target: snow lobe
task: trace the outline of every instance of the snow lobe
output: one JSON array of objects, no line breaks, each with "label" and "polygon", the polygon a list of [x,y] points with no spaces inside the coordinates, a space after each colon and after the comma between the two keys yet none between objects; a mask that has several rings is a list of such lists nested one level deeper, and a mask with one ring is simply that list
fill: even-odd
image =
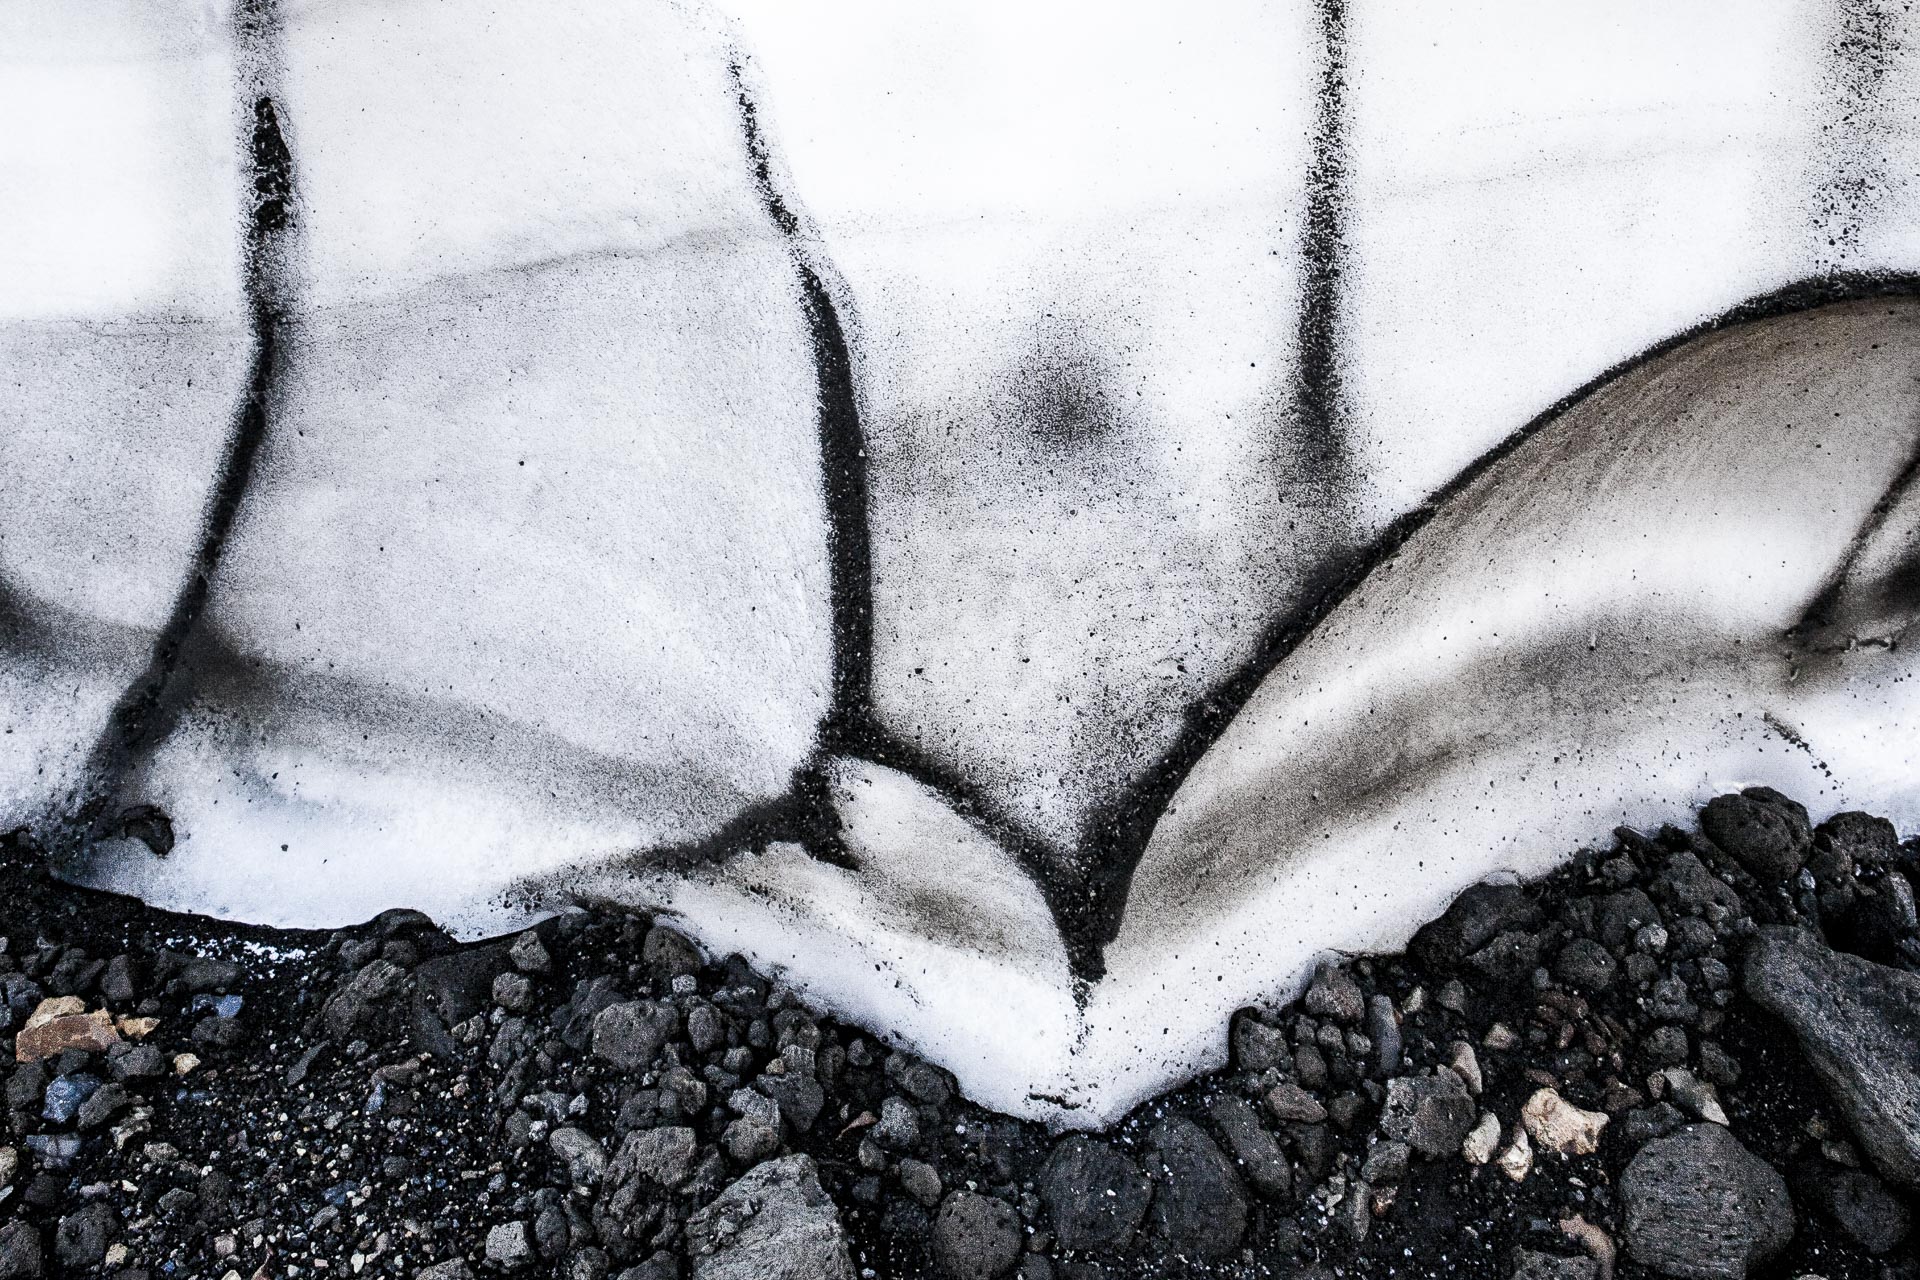
[{"label": "snow lobe", "polygon": [[[1876,646],[1826,658],[1798,636],[1805,618],[1888,493],[1901,493],[1917,450],[1915,362],[1920,356],[1920,303],[1908,299],[1844,304],[1712,332],[1611,381],[1477,476],[1330,615],[1272,675],[1186,781],[1154,832],[1094,1006],[1081,1077],[1112,1115],[1165,1080],[1219,1062],[1225,1015],[1240,1005],[1281,995],[1321,951],[1394,949],[1465,886],[1499,872],[1542,874],[1567,850],[1740,785],[1769,784],[1813,797],[1826,812],[1879,804],[1904,828],[1920,821],[1920,751],[1920,702],[1911,653]],[[1138,1036],[1143,1025],[1170,1027],[1165,1041]]]},{"label": "snow lobe", "polygon": [[291,7],[254,51],[290,153],[292,201],[272,329],[278,355],[259,450],[198,623],[170,683],[171,721],[130,767],[119,800],[170,814],[178,844],[164,861],[130,848],[96,859],[95,879],[163,903],[285,924],[335,923],[405,901],[470,930],[501,918],[497,893],[516,879],[567,862],[703,841],[750,804],[785,793],[826,705],[830,644],[813,362],[789,253],[752,184],[723,47],[676,9],[501,7],[485,16],[431,4],[328,3]]}]

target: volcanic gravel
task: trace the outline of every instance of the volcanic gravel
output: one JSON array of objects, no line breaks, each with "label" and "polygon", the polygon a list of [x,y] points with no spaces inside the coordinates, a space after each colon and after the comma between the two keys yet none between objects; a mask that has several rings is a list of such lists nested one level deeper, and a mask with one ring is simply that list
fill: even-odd
[{"label": "volcanic gravel", "polygon": [[1914,904],[1920,849],[1879,820],[1848,813],[1814,829],[1794,802],[1759,788],[1709,804],[1697,829],[1626,832],[1536,884],[1476,885],[1397,956],[1354,957],[1321,969],[1296,1003],[1234,1015],[1229,1067],[1153,1100],[1106,1134],[1058,1136],[967,1103],[948,1074],[816,1010],[736,957],[710,959],[670,927],[613,907],[574,909],[517,936],[462,947],[421,914],[401,909],[337,932],[282,932],[166,913],[55,882],[23,833],[0,841],[0,1079],[0,1280],[89,1275],[166,1278],[566,1276],[571,1280],[836,1280],[840,1277],[1483,1277],[1566,1280],[1663,1275],[1918,1279],[1905,1153],[1920,1150],[1920,946]]}]

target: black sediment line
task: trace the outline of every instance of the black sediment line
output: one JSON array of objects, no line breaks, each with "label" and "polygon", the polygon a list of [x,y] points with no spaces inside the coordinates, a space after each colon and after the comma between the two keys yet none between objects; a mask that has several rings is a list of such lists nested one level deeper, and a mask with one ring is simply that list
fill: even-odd
[{"label": "black sediment line", "polygon": [[273,0],[248,0],[236,18],[240,44],[257,66],[248,145],[252,184],[245,248],[244,290],[252,342],[246,390],[236,410],[189,574],[156,638],[146,667],[116,702],[106,728],[90,755],[75,835],[83,842],[113,833],[119,822],[112,804],[139,753],[153,744],[160,719],[156,714],[203,615],[213,573],[230,534],[265,435],[282,360],[277,331],[287,286],[283,278],[287,240],[293,229],[294,169],[267,79],[258,69],[274,65],[278,21]]},{"label": "black sediment line", "polygon": [[1077,975],[1096,978],[1104,966],[1096,957],[1118,930],[1132,876],[1160,814],[1194,763],[1220,734],[1274,663],[1364,574],[1365,555],[1351,545],[1351,508],[1358,480],[1348,441],[1348,409],[1343,374],[1344,279],[1348,249],[1347,0],[1316,0],[1321,49],[1300,245],[1301,273],[1294,332],[1295,368],[1287,407],[1295,436],[1285,464],[1324,500],[1328,553],[1322,565],[1300,585],[1293,601],[1264,627],[1253,661],[1228,675],[1189,709],[1172,746],[1134,784],[1089,817],[1081,844],[1088,875],[1060,923],[1077,955],[1093,957]]},{"label": "black sediment line", "polygon": [[823,750],[845,750],[872,719],[872,577],[867,456],[845,326],[823,278],[822,252],[779,187],[773,159],[739,61],[730,64],[746,152],[765,213],[785,238],[794,264],[813,347],[821,456],[825,490],[833,645],[832,704],[822,730]]},{"label": "black sediment line", "polygon": [[1317,0],[1316,9],[1321,38],[1320,81],[1316,92],[1311,164],[1307,173],[1301,250],[1302,274],[1295,330],[1296,368],[1293,407],[1300,447],[1294,464],[1328,493],[1350,495],[1355,474],[1346,439],[1347,408],[1342,373],[1343,279],[1347,255],[1347,20],[1345,0]]}]

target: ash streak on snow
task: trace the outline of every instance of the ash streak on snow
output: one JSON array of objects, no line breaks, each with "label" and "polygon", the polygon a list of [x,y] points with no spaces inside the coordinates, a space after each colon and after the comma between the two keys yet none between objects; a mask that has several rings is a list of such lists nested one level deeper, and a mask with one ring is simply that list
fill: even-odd
[{"label": "ash streak on snow", "polygon": [[872,591],[867,458],[846,328],[826,282],[833,274],[816,237],[810,234],[776,179],[776,168],[741,61],[735,60],[727,67],[738,105],[745,150],[766,214],[786,239],[794,264],[816,363],[821,462],[826,490],[834,647],[832,684],[834,695],[825,735],[830,747],[870,722],[872,703]]},{"label": "ash streak on snow", "polygon": [[1835,271],[1859,267],[1880,214],[1906,178],[1888,153],[1886,139],[1911,129],[1912,97],[1901,92],[1900,76],[1910,61],[1915,37],[1912,5],[1904,0],[1837,0],[1820,73],[1820,118],[1812,165],[1811,213],[1816,260],[1824,270]]},{"label": "ash streak on snow", "polygon": [[1297,365],[1284,407],[1296,434],[1285,464],[1320,494],[1324,549],[1291,597],[1278,605],[1249,661],[1232,671],[1189,708],[1177,739],[1134,786],[1092,815],[1084,827],[1083,843],[1090,851],[1090,889],[1063,914],[1062,929],[1076,944],[1076,971],[1097,978],[1104,969],[1098,953],[1116,934],[1125,911],[1133,875],[1162,813],[1188,772],[1223,732],[1266,675],[1303,639],[1312,622],[1356,584],[1363,559],[1354,549],[1351,510],[1358,477],[1347,436],[1349,407],[1343,377],[1344,278],[1349,253],[1348,146],[1351,112],[1348,96],[1348,17],[1346,0],[1318,0],[1314,7],[1321,47],[1314,103],[1311,161],[1306,176],[1300,261],[1301,283],[1294,326]]},{"label": "ash streak on snow", "polygon": [[245,244],[244,289],[252,341],[244,397],[238,406],[208,506],[195,559],[172,611],[156,637],[146,669],[122,695],[90,757],[82,816],[87,839],[114,834],[113,799],[135,756],[164,732],[163,716],[156,714],[204,612],[212,576],[248,485],[267,427],[274,386],[283,369],[277,333],[290,293],[289,259],[295,228],[294,168],[273,95],[278,75],[279,14],[277,0],[246,0],[235,15],[235,37],[241,53],[243,99],[251,99],[244,126],[252,189]]}]

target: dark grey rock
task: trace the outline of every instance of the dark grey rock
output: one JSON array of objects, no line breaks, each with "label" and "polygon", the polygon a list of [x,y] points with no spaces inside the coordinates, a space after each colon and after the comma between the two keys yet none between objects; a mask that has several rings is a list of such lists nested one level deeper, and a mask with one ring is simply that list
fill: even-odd
[{"label": "dark grey rock", "polygon": [[1831,950],[1805,931],[1772,927],[1761,930],[1744,961],[1743,980],[1747,995],[1790,1027],[1807,1059],[1863,1148],[1886,1178],[1911,1188],[1920,1188],[1920,1071],[1916,1071],[1915,1046],[1920,1044],[1920,977]]},{"label": "dark grey rock", "polygon": [[1626,1249],[1636,1261],[1677,1280],[1742,1280],[1750,1270],[1782,1251],[1794,1233],[1793,1209],[1783,1178],[1741,1145],[1726,1128],[1713,1124],[1695,1124],[1646,1144],[1634,1157],[1619,1181],[1624,1210]]},{"label": "dark grey rock", "polygon": [[679,1017],[672,1005],[649,1000],[617,1002],[604,1008],[593,1018],[590,1044],[593,1055],[628,1070],[639,1070],[649,1066],[678,1028]]},{"label": "dark grey rock", "polygon": [[1881,865],[1892,859],[1898,850],[1898,837],[1895,827],[1888,820],[1857,811],[1848,811],[1833,815],[1815,830],[1815,844],[1842,856],[1850,863],[1865,866]]},{"label": "dark grey rock", "polygon": [[1636,937],[1643,928],[1660,926],[1661,918],[1657,907],[1644,891],[1637,888],[1626,888],[1596,899],[1594,913],[1594,933],[1601,943],[1612,950],[1620,950]]},{"label": "dark grey rock", "polygon": [[538,933],[528,929],[517,936],[508,949],[508,959],[514,968],[523,973],[537,976],[548,974],[552,969],[552,958]]},{"label": "dark grey rock", "polygon": [[1018,1280],[1057,1280],[1058,1273],[1051,1259],[1039,1254],[1027,1254],[1022,1258],[1016,1273]]},{"label": "dark grey rock", "polygon": [[240,964],[214,958],[197,956],[188,959],[179,974],[179,980],[186,991],[191,993],[226,992],[244,982],[245,972]]},{"label": "dark grey rock", "polygon": [[1460,894],[1440,917],[1422,927],[1409,943],[1408,952],[1424,967],[1440,973],[1449,973],[1502,932],[1525,931],[1538,923],[1537,908],[1524,890],[1517,886],[1477,884]]},{"label": "dark grey rock", "polygon": [[493,1002],[510,1013],[524,1014],[534,1006],[534,990],[531,980],[522,973],[510,971],[497,974],[491,985],[491,995]]},{"label": "dark grey rock", "polygon": [[1908,1237],[1911,1226],[1909,1210],[1878,1178],[1860,1169],[1834,1168],[1814,1168],[1795,1180],[1794,1189],[1800,1202],[1816,1208],[1871,1254],[1885,1254]]},{"label": "dark grey rock", "polygon": [[833,1204],[819,1184],[817,1168],[809,1156],[795,1155],[761,1164],[722,1191],[714,1201],[687,1220],[686,1233],[693,1280],[856,1280],[844,1232]]},{"label": "dark grey rock", "polygon": [[[1811,841],[1811,831],[1804,809],[1780,797],[1784,804],[1750,793],[1716,796],[1700,813],[1701,828],[1710,839],[1762,883],[1780,883],[1793,877],[1801,869]],[[1787,805],[1799,810],[1797,822]]]},{"label": "dark grey rock", "polygon": [[1224,1259],[1238,1247],[1247,1226],[1247,1207],[1244,1189],[1230,1161],[1198,1125],[1183,1117],[1170,1117],[1157,1124],[1149,1134],[1150,1173],[1155,1189],[1150,1209],[1155,1233],[1170,1252],[1191,1259],[1213,1263]]},{"label": "dark grey rock", "polygon": [[1368,999],[1365,1026],[1365,1034],[1371,1044],[1371,1074],[1385,1078],[1399,1069],[1404,1048],[1398,1021],[1392,1000],[1386,995],[1376,994]]},{"label": "dark grey rock", "polygon": [[1250,1010],[1243,1009],[1234,1014],[1230,1026],[1230,1043],[1234,1065],[1240,1070],[1255,1074],[1273,1069],[1291,1060],[1283,1032],[1264,1023]]},{"label": "dark grey rock", "polygon": [[130,1105],[131,1099],[124,1085],[115,1082],[100,1085],[81,1105],[76,1116],[77,1127],[83,1131],[92,1131],[101,1128],[116,1117]]},{"label": "dark grey rock", "polygon": [[1629,1148],[1637,1148],[1650,1139],[1667,1136],[1686,1123],[1686,1116],[1676,1107],[1662,1100],[1650,1106],[1631,1110],[1624,1119],[1622,1129],[1623,1139]]},{"label": "dark grey rock", "polygon": [[1276,1119],[1290,1123],[1320,1123],[1327,1118],[1326,1108],[1319,1100],[1299,1085],[1284,1081],[1270,1089],[1263,1100]]},{"label": "dark grey rock", "polygon": [[463,1259],[456,1258],[433,1264],[415,1272],[414,1280],[473,1280],[474,1273],[468,1263]]},{"label": "dark grey rock", "polygon": [[605,1009],[625,999],[607,975],[600,975],[577,982],[570,998],[551,1018],[558,1030],[562,1042],[577,1050],[588,1050],[594,1021]]},{"label": "dark grey rock", "polygon": [[1786,819],[1796,844],[1804,846],[1811,842],[1813,830],[1808,811],[1801,803],[1770,787],[1764,786],[1751,786],[1743,789],[1740,794],[1746,798],[1773,807]]},{"label": "dark grey rock", "polygon": [[687,1013],[686,1026],[689,1039],[695,1051],[705,1055],[723,1047],[726,1042],[726,1026],[724,1016],[710,1005],[702,1004],[695,1007]]},{"label": "dark grey rock", "polygon": [[494,977],[507,966],[506,948],[495,945],[466,949],[425,961],[413,969],[417,999],[448,1026],[456,1025],[485,1010],[491,998],[491,985]]},{"label": "dark grey rock", "polygon": [[17,1065],[6,1081],[5,1095],[8,1110],[18,1112],[27,1111],[41,1106],[49,1078],[46,1067],[37,1061]]},{"label": "dark grey rock", "polygon": [[906,1157],[899,1162],[897,1174],[902,1189],[917,1202],[930,1210],[939,1203],[943,1188],[939,1173],[931,1164]]},{"label": "dark grey rock", "polygon": [[1498,989],[1515,987],[1531,978],[1540,961],[1540,940],[1535,934],[1519,931],[1508,931],[1498,934],[1484,946],[1466,958],[1466,968],[1480,979]]},{"label": "dark grey rock", "polygon": [[1325,1124],[1293,1125],[1288,1134],[1289,1143],[1309,1177],[1317,1180],[1326,1177],[1332,1166],[1334,1151],[1331,1135]]},{"label": "dark grey rock", "polygon": [[571,1235],[567,1217],[558,1205],[550,1204],[538,1212],[533,1225],[532,1232],[538,1253],[543,1258],[551,1260],[562,1256],[570,1242]]},{"label": "dark grey rock", "polygon": [[56,1229],[54,1251],[63,1267],[75,1270],[87,1269],[99,1265],[119,1227],[118,1217],[108,1204],[96,1202],[62,1217]]},{"label": "dark grey rock", "polygon": [[776,1102],[782,1116],[795,1132],[803,1134],[811,1130],[826,1102],[825,1093],[813,1078],[789,1071],[782,1075],[762,1075],[755,1084],[758,1089]]},{"label": "dark grey rock", "polygon": [[1856,882],[1857,891],[1849,907],[1827,923],[1827,935],[1840,947],[1873,961],[1889,964],[1905,964],[1908,958],[1901,953],[1920,924],[1912,887],[1906,877],[1896,871]]},{"label": "dark grey rock", "polygon": [[886,1061],[886,1075],[911,1099],[925,1105],[937,1107],[944,1106],[952,1096],[951,1080],[946,1073],[934,1065],[904,1054],[893,1054]]},{"label": "dark grey rock", "polygon": [[933,1226],[933,1253],[941,1274],[949,1280],[999,1280],[1012,1272],[1023,1249],[1018,1213],[1004,1200],[968,1191],[955,1191],[942,1201]]},{"label": "dark grey rock", "polygon": [[598,1182],[607,1170],[609,1160],[604,1148],[599,1141],[581,1129],[569,1126],[554,1129],[548,1137],[549,1148],[556,1159],[566,1166],[571,1182],[577,1186],[590,1186]]},{"label": "dark grey rock", "polygon": [[627,1135],[606,1174],[614,1182],[625,1183],[637,1176],[671,1189],[680,1186],[691,1173],[698,1150],[697,1134],[690,1128],[676,1126],[636,1131]]},{"label": "dark grey rock", "polygon": [[1147,1212],[1153,1192],[1152,1184],[1132,1159],[1106,1141],[1075,1134],[1060,1141],[1051,1152],[1038,1180],[1038,1189],[1059,1243],[1066,1249],[1117,1253],[1126,1251]]},{"label": "dark grey rock", "polygon": [[1430,1076],[1402,1077],[1389,1082],[1380,1128],[1390,1138],[1406,1142],[1415,1152],[1428,1158],[1441,1158],[1455,1153],[1477,1119],[1477,1109],[1463,1080],[1451,1070],[1443,1068]]},{"label": "dark grey rock", "polygon": [[1291,1168],[1276,1138],[1263,1127],[1255,1109],[1243,1099],[1224,1095],[1215,1101],[1208,1113],[1210,1121],[1225,1143],[1228,1153],[1237,1161],[1247,1180],[1261,1196],[1272,1200],[1285,1199],[1291,1191]]},{"label": "dark grey rock", "polygon": [[1660,1066],[1685,1064],[1690,1055],[1690,1044],[1686,1031],[1679,1026],[1663,1025],[1655,1028],[1646,1035],[1642,1042],[1642,1052],[1651,1063]]},{"label": "dark grey rock", "polygon": [[872,1132],[873,1139],[882,1145],[899,1150],[912,1149],[920,1141],[920,1125],[917,1111],[906,1099],[896,1095],[890,1095],[883,1100],[880,1117]]},{"label": "dark grey rock", "polygon": [[1555,959],[1552,970],[1553,976],[1563,985],[1575,991],[1591,993],[1603,990],[1612,983],[1618,971],[1618,964],[1603,944],[1590,938],[1577,938],[1564,947]]},{"label": "dark grey rock", "polygon": [[1361,1176],[1366,1182],[1376,1185],[1395,1185],[1405,1177],[1410,1162],[1411,1148],[1407,1142],[1389,1139],[1375,1144],[1368,1152],[1361,1171]]},{"label": "dark grey rock", "polygon": [[1731,912],[1741,910],[1740,896],[1733,887],[1709,871],[1696,854],[1690,851],[1680,851],[1667,859],[1654,883],[1655,894],[1683,913],[1700,914],[1712,905]]},{"label": "dark grey rock", "polygon": [[1584,1256],[1569,1257],[1524,1249],[1515,1249],[1511,1280],[1598,1280],[1600,1268],[1596,1259]]},{"label": "dark grey rock", "polygon": [[1308,1090],[1317,1090],[1325,1087],[1328,1083],[1329,1073],[1326,1059],[1316,1045],[1304,1044],[1295,1048],[1293,1056],[1294,1075],[1299,1085]]},{"label": "dark grey rock", "polygon": [[523,1221],[512,1221],[491,1227],[485,1240],[484,1255],[488,1264],[499,1269],[511,1271],[520,1270],[532,1265],[536,1257],[533,1240],[528,1224]]},{"label": "dark grey rock", "polygon": [[1342,966],[1322,963],[1304,995],[1303,1004],[1307,1012],[1318,1018],[1329,1018],[1346,1026],[1360,1023],[1365,1011],[1365,996],[1359,985]]},{"label": "dark grey rock", "polygon": [[657,924],[650,928],[642,944],[642,958],[649,967],[670,977],[699,974],[704,959],[697,946],[683,934],[667,926]]},{"label": "dark grey rock", "polygon": [[1647,1012],[1655,1019],[1691,1025],[1699,1019],[1699,1008],[1692,1000],[1686,983],[1675,975],[1655,981],[1647,998]]},{"label": "dark grey rock", "polygon": [[117,1004],[126,1004],[134,1000],[137,994],[137,987],[132,958],[124,953],[113,957],[102,974],[99,983],[100,994],[107,1000]]},{"label": "dark grey rock", "polygon": [[0,1223],[0,1280],[37,1280],[43,1274],[43,1249],[39,1232],[31,1223],[15,1220]]},{"label": "dark grey rock", "polygon": [[1716,1085],[1729,1087],[1738,1082],[1742,1073],[1737,1061],[1713,1040],[1702,1040],[1698,1046],[1698,1051],[1701,1073]]},{"label": "dark grey rock", "polygon": [[780,1135],[777,1129],[757,1120],[743,1118],[731,1121],[723,1132],[721,1141],[730,1156],[739,1164],[749,1166],[755,1164],[776,1152],[780,1145]]},{"label": "dark grey rock", "polygon": [[1326,1108],[1328,1117],[1334,1125],[1343,1131],[1351,1131],[1366,1108],[1366,1101],[1358,1094],[1349,1092],[1341,1094],[1330,1101]]},{"label": "dark grey rock", "polygon": [[246,1033],[245,1027],[237,1018],[215,1015],[200,1020],[193,1028],[192,1039],[194,1044],[219,1049],[230,1049],[244,1041]]},{"label": "dark grey rock", "polygon": [[356,996],[371,1003],[383,1000],[398,992],[407,979],[407,970],[385,958],[375,958],[358,970],[343,988],[343,995]]}]

